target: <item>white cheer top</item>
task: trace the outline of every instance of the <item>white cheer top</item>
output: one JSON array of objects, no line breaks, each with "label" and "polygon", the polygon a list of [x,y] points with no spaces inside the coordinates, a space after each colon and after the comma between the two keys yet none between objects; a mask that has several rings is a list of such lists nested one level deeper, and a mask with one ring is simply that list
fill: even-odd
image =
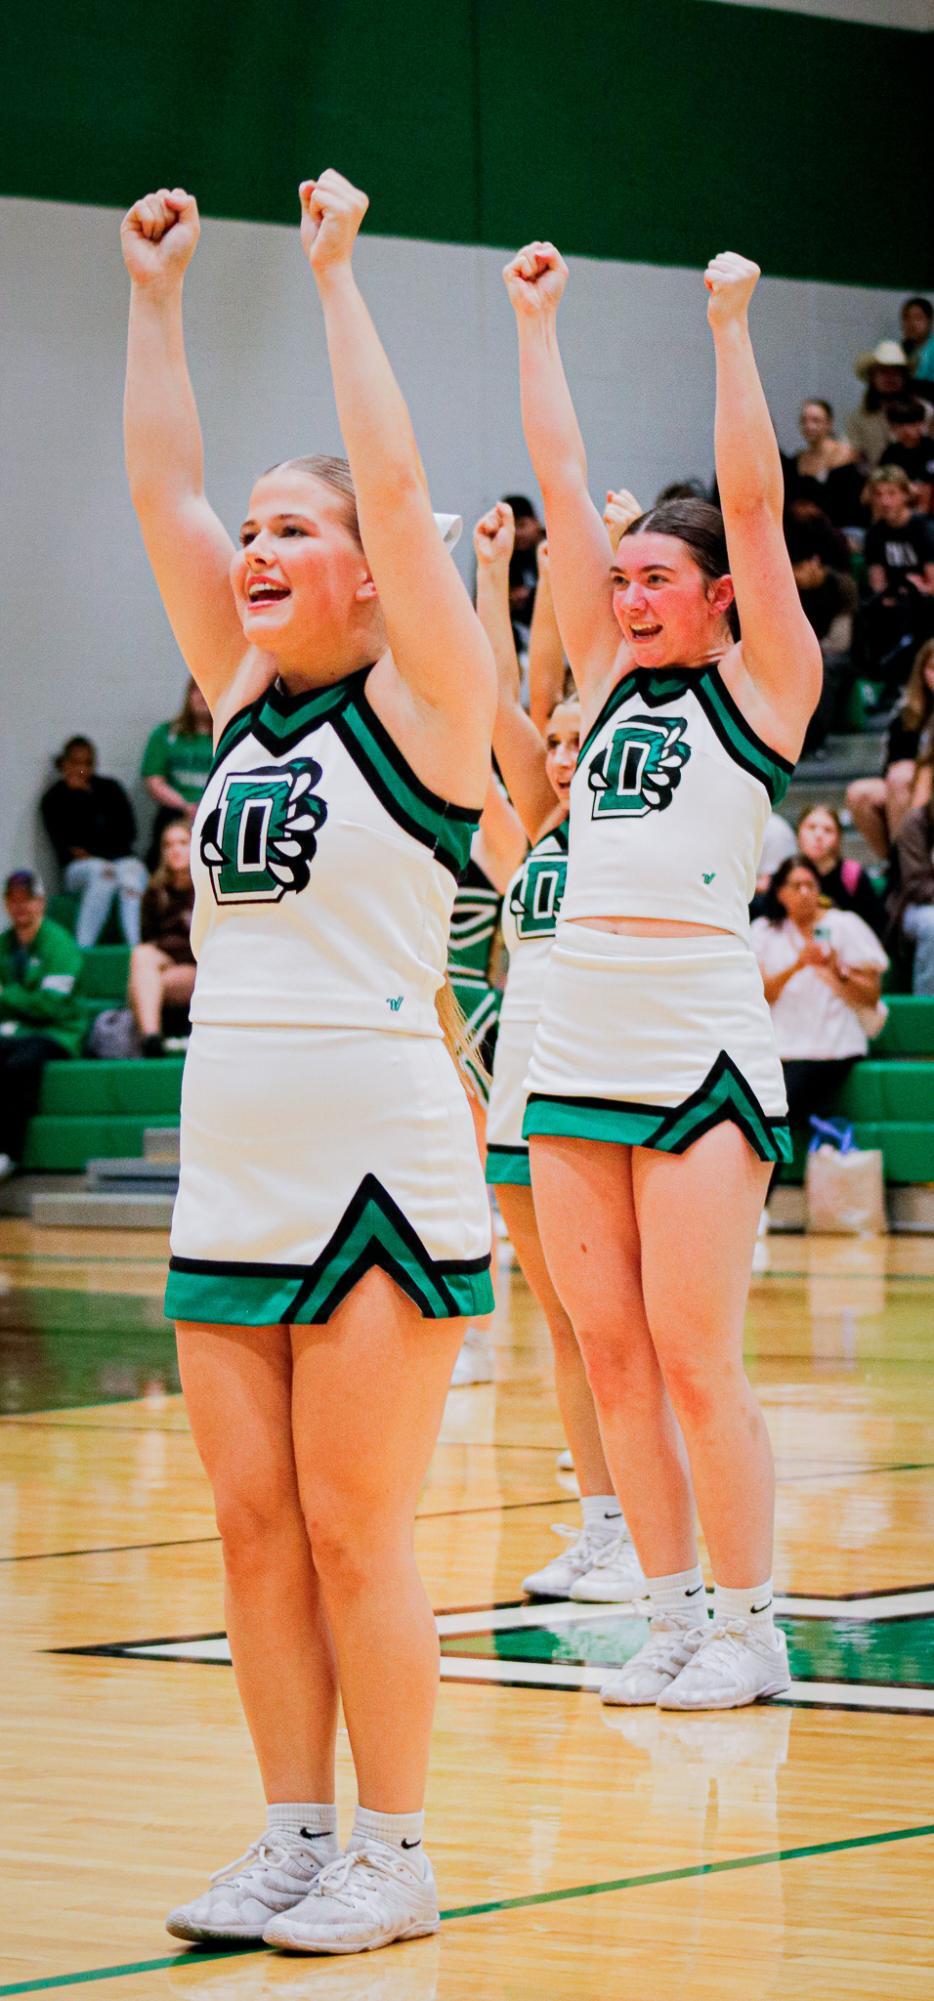
[{"label": "white cheer top", "polygon": [[502,917],[503,939],[510,957],[500,1019],[502,1023],[509,1021],[537,1021],[541,1011],[545,976],[555,937],[556,924],[564,896],[568,853],[568,821],[543,836],[529,851],[508,885],[503,902]]},{"label": "white cheer top", "polygon": [[582,746],[571,790],[571,843],[562,917],[641,917],[701,923],[743,935],[749,932],[748,906],[755,891],[757,865],[768,815],[783,795],[793,770],[792,764],[762,742],[740,712],[714,664],[699,669],[632,670],[615,686]]},{"label": "white cheer top", "polygon": [[458,876],[465,864],[479,813],[450,805],[419,781],[366,700],[367,668],[329,687],[290,696],[277,684],[233,719],[223,733],[194,824],[191,868],[196,891],[191,941],[198,964],[191,1021],[227,1025],[358,1027],[439,1036],[435,997],[444,977],[450,916]]}]

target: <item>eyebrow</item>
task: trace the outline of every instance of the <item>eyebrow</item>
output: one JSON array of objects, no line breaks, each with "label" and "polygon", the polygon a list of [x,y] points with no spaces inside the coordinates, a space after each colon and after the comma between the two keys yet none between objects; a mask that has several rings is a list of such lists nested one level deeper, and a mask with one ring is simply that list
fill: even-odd
[{"label": "eyebrow", "polygon": [[[279,523],[293,520],[302,522],[306,525],[314,525],[312,517],[304,515],[301,510],[282,510],[270,517],[272,523]],[[240,532],[241,536],[248,530],[257,528],[258,524],[254,517],[249,517],[241,523]]]}]

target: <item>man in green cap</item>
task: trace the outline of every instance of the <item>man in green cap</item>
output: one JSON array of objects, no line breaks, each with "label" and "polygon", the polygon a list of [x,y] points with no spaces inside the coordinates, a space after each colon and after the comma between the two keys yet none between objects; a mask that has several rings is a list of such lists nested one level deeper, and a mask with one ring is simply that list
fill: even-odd
[{"label": "man in green cap", "polygon": [[45,916],[45,890],[35,871],[20,868],[7,877],[4,894],[10,926],[0,934],[0,1181],[10,1175],[21,1158],[28,1124],[38,1102],[43,1067],[49,1060],[79,1054],[86,1026],[84,1010],[75,990],[83,955],[69,932]]}]

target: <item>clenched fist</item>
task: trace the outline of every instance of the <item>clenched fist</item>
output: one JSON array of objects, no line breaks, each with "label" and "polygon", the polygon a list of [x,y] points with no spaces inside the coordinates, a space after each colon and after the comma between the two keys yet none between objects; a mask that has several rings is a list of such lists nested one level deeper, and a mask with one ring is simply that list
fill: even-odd
[{"label": "clenched fist", "polygon": [[330,167],[317,179],[302,182],[299,189],[302,209],[301,241],[315,277],[339,265],[350,263],[355,241],[369,204],[368,197]]},{"label": "clenched fist", "polygon": [[196,199],[181,188],[163,188],[136,201],[121,224],[121,246],[126,266],[135,285],[150,287],[180,284],[185,270],[194,253],[200,233],[200,222]]},{"label": "clenched fist", "polygon": [[742,319],[747,312],[749,301],[761,274],[758,265],[736,253],[724,252],[713,257],[703,277],[708,293],[708,319],[711,326],[717,328]]},{"label": "clenched fist", "polygon": [[514,512],[507,502],[500,501],[479,520],[474,530],[473,545],[478,565],[491,565],[498,562],[508,563],[513,553],[515,534]]},{"label": "clenched fist", "polygon": [[628,490],[610,490],[607,494],[606,503],[603,513],[603,520],[608,532],[612,551],[615,555],[620,540],[624,532],[643,512],[639,503]]},{"label": "clenched fist", "polygon": [[556,247],[548,242],[534,241],[519,251],[504,268],[504,280],[511,302],[519,318],[533,318],[556,312],[568,279],[568,267]]}]

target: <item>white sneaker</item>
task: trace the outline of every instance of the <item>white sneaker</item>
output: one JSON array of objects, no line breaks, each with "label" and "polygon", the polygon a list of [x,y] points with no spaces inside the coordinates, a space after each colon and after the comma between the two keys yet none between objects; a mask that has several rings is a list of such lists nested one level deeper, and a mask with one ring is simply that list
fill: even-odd
[{"label": "white sneaker", "polygon": [[[588,1528],[578,1531],[562,1524],[552,1524],[552,1533],[570,1540],[570,1548],[524,1579],[521,1587],[529,1596],[562,1599],[571,1596],[572,1586],[592,1568],[607,1539]],[[617,1537],[611,1538],[615,1546]]]},{"label": "white sneaker", "polygon": [[211,1876],[211,1888],[190,1903],[174,1908],[166,1920],[166,1929],[175,1937],[197,1942],[233,1940],[261,1942],[269,1919],[301,1902],[321,1869],[332,1860],[337,1837],[327,1834],[308,1840],[286,1830],[268,1830],[248,1848],[244,1855]]},{"label": "white sneaker", "polygon": [[572,1472],[575,1470],[573,1456],[569,1447],[565,1447],[557,1456],[557,1467],[559,1471],[568,1472]]},{"label": "white sneaker", "polygon": [[716,1619],[703,1634],[703,1643],[676,1679],[657,1700],[662,1708],[697,1710],[736,1708],[786,1691],[791,1686],[785,1634],[775,1626],[763,1631],[744,1618]]},{"label": "white sneaker", "polygon": [[302,1902],[269,1921],[263,1935],[266,1943],[297,1952],[344,1953],[373,1950],[399,1940],[411,1939],[439,1931],[440,1919],[432,1867],[422,1849],[413,1858],[380,1841],[367,1846],[350,1848],[319,1872]]},{"label": "white sneaker", "polygon": [[471,1324],[467,1329],[455,1363],[450,1388],[491,1382],[494,1378],[494,1373],[491,1344],[489,1336]]},{"label": "white sneaker", "polygon": [[675,1615],[657,1614],[651,1619],[648,1639],[623,1667],[611,1674],[600,1689],[600,1700],[607,1704],[643,1706],[656,1704],[701,1646],[709,1627],[707,1622],[697,1625]]},{"label": "white sneaker", "polygon": [[598,1548],[590,1569],[577,1578],[570,1588],[568,1595],[572,1601],[592,1604],[629,1602],[643,1599],[646,1594],[646,1581],[631,1539],[626,1532],[605,1539]]}]

